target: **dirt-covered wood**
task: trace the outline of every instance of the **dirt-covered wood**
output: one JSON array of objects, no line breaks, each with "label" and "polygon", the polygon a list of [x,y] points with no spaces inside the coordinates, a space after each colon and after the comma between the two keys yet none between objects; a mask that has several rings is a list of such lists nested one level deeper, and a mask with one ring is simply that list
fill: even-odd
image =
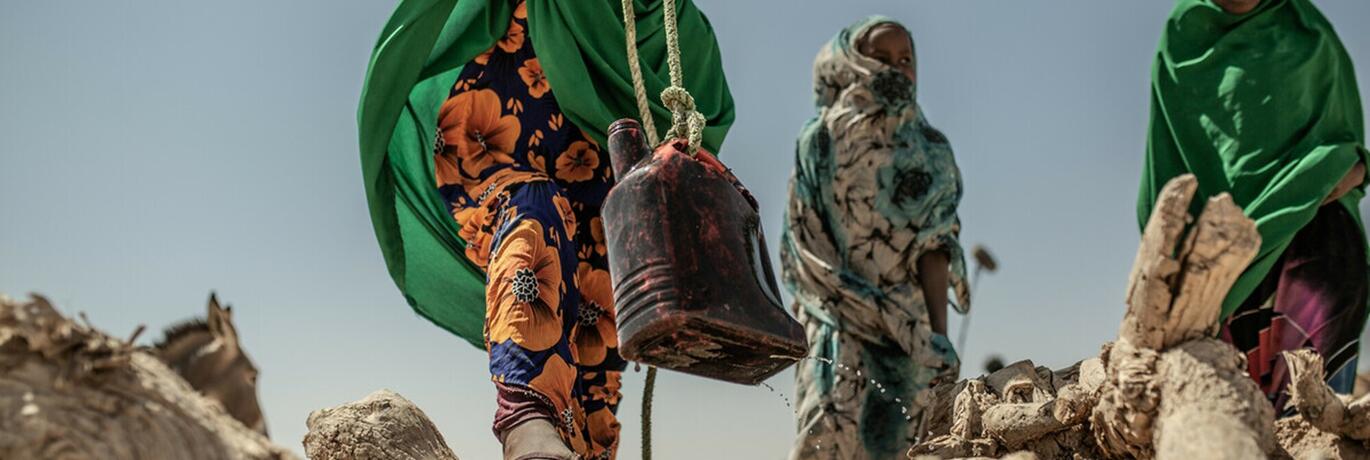
[{"label": "dirt-covered wood", "polygon": [[1030,403],[1007,403],[995,405],[986,409],[983,415],[984,432],[990,435],[1010,448],[1018,448],[1029,442],[1040,438],[1048,434],[1063,430],[1070,427],[1054,417],[1052,411],[1055,401]]},{"label": "dirt-covered wood", "polygon": [[1291,396],[1290,403],[1311,425],[1323,431],[1358,441],[1370,441],[1370,395],[1351,402],[1349,395],[1336,395],[1325,382],[1323,359],[1310,349],[1284,353],[1285,360],[1290,369],[1291,379],[1289,390]]},{"label": "dirt-covered wood", "polygon": [[1278,420],[1275,427],[1277,440],[1283,451],[1273,457],[1302,460],[1309,459],[1332,460],[1361,460],[1370,459],[1370,450],[1365,443],[1327,432],[1315,427],[1302,417],[1289,417]]},{"label": "dirt-covered wood", "polygon": [[[996,455],[1021,449],[1045,459],[1103,458],[1240,459],[1284,455],[1276,440],[1273,409],[1247,373],[1243,356],[1229,345],[1213,338],[1223,298],[1258,250],[1261,240],[1253,222],[1225,194],[1210,199],[1196,220],[1187,212],[1198,185],[1192,176],[1172,180],[1161,193],[1142,237],[1127,290],[1127,306],[1116,342],[1105,344],[1100,355],[1059,372],[1030,372],[1030,361],[985,376],[934,390],[933,411],[955,409],[950,415],[931,414],[927,418],[928,437],[910,451],[910,455],[934,455],[946,458]],[[954,405],[942,401],[954,397]]]},{"label": "dirt-covered wood", "polygon": [[1171,181],[1160,193],[1141,240],[1130,277],[1126,300],[1129,307],[1120,327],[1119,337],[1139,347],[1154,349],[1160,348],[1164,342],[1164,332],[1159,328],[1166,323],[1166,314],[1172,301],[1172,291],[1170,282],[1180,270],[1179,262],[1172,256],[1189,218],[1187,210],[1197,188],[1197,180],[1192,176],[1182,176]]},{"label": "dirt-covered wood", "polygon": [[[934,390],[933,411],[948,407],[948,415],[927,418],[925,427],[933,434],[910,451],[910,457],[925,456],[929,458],[993,458],[1013,452],[1045,459],[1072,458],[1076,454],[1084,454],[1086,458],[1093,458],[1092,435],[1078,423],[1065,423],[1055,417],[1055,406],[1063,401],[1058,395],[1063,391],[1076,391],[1099,379],[1099,360],[1091,360],[1058,372],[1035,366],[1029,361],[1014,363],[984,377],[942,386]],[[946,399],[955,399],[951,404],[945,403]]]},{"label": "dirt-covered wood", "polygon": [[296,458],[290,453],[227,415],[218,404],[203,397],[153,356],[132,346],[128,340],[114,339],[85,324],[79,324],[58,313],[46,299],[37,296],[25,303],[0,296],[0,459],[158,459],[255,460]]},{"label": "dirt-covered wood", "polygon": [[317,410],[309,416],[307,424],[309,431],[304,441],[307,456],[313,460],[453,460],[457,459],[429,418],[412,402],[389,390],[379,390],[358,401],[332,408]]},{"label": "dirt-covered wood", "polygon": [[[1198,184],[1189,176],[1175,179],[1164,188],[1156,210],[1149,220],[1135,264],[1128,303],[1119,338],[1105,358],[1106,379],[1091,421],[1100,448],[1106,455],[1169,458],[1250,458],[1251,453],[1273,453],[1273,411],[1253,381],[1246,376],[1244,360],[1234,348],[1212,339],[1223,299],[1235,280],[1255,256],[1261,241],[1255,226],[1225,194],[1212,197],[1182,243],[1179,230],[1188,222],[1187,208]],[[1203,427],[1187,430],[1180,428],[1202,422]],[[1190,439],[1202,439],[1203,443],[1189,443]]]},{"label": "dirt-covered wood", "polygon": [[1164,459],[1251,459],[1274,453],[1276,449],[1273,431],[1274,409],[1247,373],[1244,360],[1231,346],[1215,339],[1204,338],[1183,343],[1165,352],[1159,362],[1159,375],[1163,377],[1158,383],[1161,398],[1156,417],[1156,457]]}]

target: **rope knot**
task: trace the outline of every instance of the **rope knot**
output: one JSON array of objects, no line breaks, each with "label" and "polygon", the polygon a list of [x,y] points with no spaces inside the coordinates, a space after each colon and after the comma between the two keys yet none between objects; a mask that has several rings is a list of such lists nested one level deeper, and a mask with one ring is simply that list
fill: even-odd
[{"label": "rope knot", "polygon": [[671,138],[686,138],[689,153],[693,155],[695,150],[702,147],[702,133],[707,121],[703,115],[696,110],[694,99],[686,89],[676,84],[663,90],[660,97],[664,106],[672,111],[672,126],[666,137]]},{"label": "rope knot", "polygon": [[695,110],[695,103],[693,98],[685,88],[678,86],[670,86],[661,93],[662,104],[674,113],[679,114]]},{"label": "rope knot", "polygon": [[[682,74],[675,0],[663,0],[663,24],[665,33],[670,84],[660,95],[661,102],[672,114],[672,124],[666,138],[684,138],[687,142],[686,149],[692,157],[702,146],[702,139],[707,120],[702,113],[697,111],[694,99],[684,87]],[[637,49],[636,16],[633,0],[622,0],[622,5],[627,58],[637,103],[648,141],[654,146],[659,145],[641,72]]]}]

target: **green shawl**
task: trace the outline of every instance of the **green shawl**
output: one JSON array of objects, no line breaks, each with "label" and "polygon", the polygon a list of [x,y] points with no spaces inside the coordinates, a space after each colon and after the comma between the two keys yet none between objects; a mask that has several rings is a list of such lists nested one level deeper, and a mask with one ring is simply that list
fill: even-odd
[{"label": "green shawl", "polygon": [[[1313,219],[1321,203],[1355,163],[1367,161],[1363,115],[1352,63],[1331,25],[1309,0],[1267,0],[1246,15],[1228,14],[1210,0],[1179,0],[1162,36],[1154,67],[1150,130],[1138,206],[1139,224],[1144,227],[1160,190],[1170,178],[1193,172],[1200,183],[1192,211],[1196,216],[1207,198],[1227,191],[1257,225],[1263,241],[1257,257],[1236,282],[1223,304],[1222,318],[1227,318],[1255,289],[1288,246],[1295,234]],[[1357,189],[1338,200],[1360,221],[1358,203],[1364,196],[1364,189]]]},{"label": "green shawl", "polygon": [[[458,227],[436,189],[432,158],[438,110],[465,63],[490,47],[503,35],[514,13],[509,1],[402,0],[383,30],[371,58],[359,105],[358,124],[363,176],[373,225],[390,274],[411,306],[422,316],[481,348],[485,309],[485,274],[466,259]],[[627,64],[620,2],[611,0],[527,0],[529,35],[536,43],[539,58],[565,116],[603,146],[612,120],[639,115]],[[733,102],[722,71],[720,54],[709,22],[690,0],[676,1],[685,84],[709,123],[704,135],[705,148],[716,153],[734,117]],[[656,98],[669,84],[660,0],[635,0],[639,48],[645,83],[659,131],[665,131],[672,117]]]}]

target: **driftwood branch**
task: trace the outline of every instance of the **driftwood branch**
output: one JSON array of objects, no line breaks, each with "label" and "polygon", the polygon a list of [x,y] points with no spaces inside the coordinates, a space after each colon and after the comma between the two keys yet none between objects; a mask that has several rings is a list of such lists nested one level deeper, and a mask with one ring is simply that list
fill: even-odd
[{"label": "driftwood branch", "polygon": [[1156,413],[1155,440],[1156,457],[1162,459],[1242,459],[1259,458],[1277,451],[1273,430],[1274,410],[1247,372],[1244,359],[1232,346],[1215,339],[1205,338],[1187,342],[1166,351],[1159,362],[1159,391],[1162,399]]},{"label": "driftwood branch", "polygon": [[1232,285],[1255,257],[1261,245],[1261,240],[1254,221],[1246,217],[1229,195],[1223,194],[1210,199],[1180,252],[1182,270],[1172,285],[1178,294],[1169,309],[1164,327],[1165,339],[1161,349],[1166,349],[1191,340],[1213,336],[1216,332],[1223,302]]},{"label": "driftwood branch", "polygon": [[929,426],[930,440],[915,446],[911,453],[964,456],[1023,448],[1045,458],[1102,458],[1224,459],[1257,458],[1278,453],[1273,430],[1273,410],[1246,372],[1243,357],[1231,346],[1213,339],[1225,295],[1259,250],[1260,238],[1253,221],[1246,217],[1227,194],[1210,199],[1196,220],[1187,213],[1199,185],[1191,175],[1172,180],[1161,192],[1142,237],[1130,277],[1125,312],[1116,342],[1105,345],[1098,359],[1086,360],[1045,383],[1051,373],[1029,372],[1030,363],[967,382],[984,381],[988,396],[976,394],[974,385],[963,385],[955,404],[956,412],[948,422],[934,415],[930,419],[954,427]]},{"label": "driftwood branch", "polygon": [[1370,441],[1370,396],[1348,403],[1349,396],[1335,394],[1325,382],[1323,358],[1312,350],[1305,349],[1284,353],[1285,360],[1290,369],[1291,379],[1289,390],[1291,397],[1290,404],[1313,426],[1325,432],[1359,441]]},{"label": "driftwood branch", "polygon": [[1120,327],[1119,338],[1140,347],[1159,349],[1164,343],[1164,332],[1159,328],[1166,323],[1166,314],[1173,298],[1170,282],[1180,270],[1179,263],[1173,256],[1181,235],[1189,219],[1188,208],[1198,184],[1194,176],[1183,176],[1169,182],[1159,195],[1143,234],[1130,277],[1126,302],[1129,307]]},{"label": "driftwood branch", "polygon": [[[1253,221],[1246,217],[1227,194],[1212,197],[1182,243],[1180,238],[1189,219],[1187,210],[1198,185],[1192,176],[1183,176],[1167,183],[1147,224],[1130,281],[1128,304],[1118,340],[1104,358],[1107,376],[1100,401],[1090,419],[1100,448],[1107,455],[1146,458],[1249,458],[1254,449],[1258,454],[1273,452],[1273,410],[1266,404],[1250,404],[1263,399],[1258,387],[1246,376],[1244,362],[1234,348],[1212,339],[1225,295],[1259,250],[1260,238]],[[1184,440],[1201,433],[1205,442],[1193,443]],[[1200,422],[1204,428],[1182,429]]]}]

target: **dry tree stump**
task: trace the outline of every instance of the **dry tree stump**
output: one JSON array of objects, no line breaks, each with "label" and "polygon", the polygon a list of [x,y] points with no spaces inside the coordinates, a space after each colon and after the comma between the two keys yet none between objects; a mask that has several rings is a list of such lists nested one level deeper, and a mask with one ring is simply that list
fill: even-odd
[{"label": "dry tree stump", "polygon": [[166,459],[249,460],[288,459],[296,457],[226,414],[218,404],[202,396],[153,356],[132,346],[128,341],[111,338],[89,326],[73,322],[56,311],[46,299],[36,296],[25,304],[0,296],[0,459]]},{"label": "dry tree stump", "polygon": [[1257,458],[1274,452],[1273,410],[1247,373],[1244,358],[1231,346],[1213,339],[1223,300],[1232,284],[1255,256],[1261,243],[1254,222],[1245,216],[1226,193],[1210,199],[1186,238],[1180,240],[1189,216],[1187,210],[1198,185],[1193,176],[1183,176],[1167,183],[1147,224],[1131,276],[1126,311],[1118,339],[1103,359],[1107,376],[1090,422],[1102,453],[1114,457],[1238,459]]},{"label": "dry tree stump", "polygon": [[1231,346],[1214,339],[1223,298],[1259,250],[1260,238],[1255,226],[1225,193],[1209,200],[1196,221],[1187,214],[1198,184],[1193,175],[1175,178],[1164,187],[1143,234],[1130,278],[1126,310],[1116,342],[1105,345],[1100,356],[1056,373],[1024,362],[982,378],[937,388],[933,412],[925,421],[929,437],[910,451],[910,457],[927,454],[947,458],[999,455],[1021,449],[1043,458],[1246,459],[1282,454],[1275,440],[1273,409],[1247,374],[1244,357]]},{"label": "dry tree stump", "polygon": [[458,460],[432,422],[415,404],[390,390],[379,390],[358,401],[331,408],[318,410],[310,414],[307,424],[309,430],[304,441],[307,456],[313,460]]}]

